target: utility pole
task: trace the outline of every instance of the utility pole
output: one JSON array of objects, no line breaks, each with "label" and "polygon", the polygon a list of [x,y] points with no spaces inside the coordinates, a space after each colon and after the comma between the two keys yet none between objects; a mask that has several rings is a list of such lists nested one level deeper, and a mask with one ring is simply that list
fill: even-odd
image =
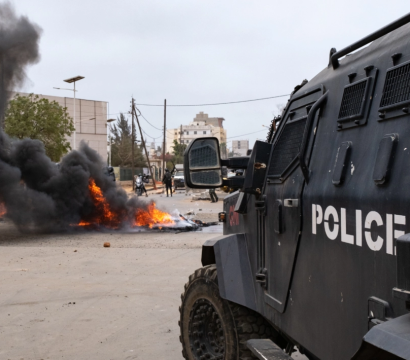
[{"label": "utility pole", "polygon": [[182,123],[180,126],[180,144],[182,144]]},{"label": "utility pole", "polygon": [[[146,144],[145,140],[142,142],[144,146],[145,153],[147,158],[148,166],[151,176],[153,182],[153,186],[156,191],[157,189],[154,177],[152,171],[151,165],[150,164],[149,155],[146,148]],[[140,124],[135,108],[134,107],[134,111],[137,122],[141,136],[142,141],[143,139],[142,130]]]},{"label": "utility pole", "polygon": [[134,98],[132,98],[132,107],[131,111],[132,115],[132,127],[131,125],[132,131],[131,137],[132,139],[132,157],[131,161],[132,161],[131,167],[132,175],[132,190],[134,191],[134,151],[135,136],[134,135],[134,115],[135,111]]},{"label": "utility pole", "polygon": [[162,177],[164,176],[165,172],[165,152],[166,134],[166,98],[164,101],[164,127],[163,144],[163,156]]}]

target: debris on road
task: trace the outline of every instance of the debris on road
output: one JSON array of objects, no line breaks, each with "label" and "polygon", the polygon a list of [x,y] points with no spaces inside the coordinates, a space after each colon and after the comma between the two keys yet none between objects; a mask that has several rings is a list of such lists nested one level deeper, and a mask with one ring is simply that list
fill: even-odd
[{"label": "debris on road", "polygon": [[103,246],[106,247],[110,247],[110,242],[105,242]]}]

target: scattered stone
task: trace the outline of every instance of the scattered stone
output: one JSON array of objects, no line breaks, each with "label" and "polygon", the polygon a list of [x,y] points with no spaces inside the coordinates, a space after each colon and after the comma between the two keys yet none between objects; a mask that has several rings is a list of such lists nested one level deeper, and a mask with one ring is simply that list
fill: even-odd
[{"label": "scattered stone", "polygon": [[74,252],[77,252],[77,250],[74,250]]},{"label": "scattered stone", "polygon": [[103,246],[106,247],[110,247],[110,243],[109,242],[105,242]]}]

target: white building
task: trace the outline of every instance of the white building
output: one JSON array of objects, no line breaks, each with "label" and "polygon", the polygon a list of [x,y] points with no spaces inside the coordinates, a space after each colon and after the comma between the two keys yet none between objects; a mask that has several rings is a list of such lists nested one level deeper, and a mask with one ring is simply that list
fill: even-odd
[{"label": "white building", "polygon": [[[91,100],[80,99],[76,98],[76,139],[77,149],[82,139],[92,148],[97,151],[102,158],[104,162],[107,161],[107,157],[108,153],[107,148],[107,124],[108,102]],[[50,101],[56,101],[60,105],[67,108],[67,111],[70,117],[74,118],[74,99],[69,97],[63,97],[35,94]],[[74,149],[73,139],[73,135],[68,138],[72,149]],[[21,96],[27,96],[30,94],[18,92]]]},{"label": "white building", "polygon": [[172,129],[167,129],[166,144],[166,152],[172,154],[173,150],[174,140],[182,144],[189,144],[193,139],[201,137],[214,137],[218,138],[220,144],[225,143],[227,138],[226,131],[223,127],[223,121],[226,119],[219,117],[209,118],[208,114],[201,112],[193,119],[193,121],[187,125],[181,125],[180,128]]},{"label": "white building", "polygon": [[249,148],[249,140],[233,140],[232,143],[232,148],[233,156],[246,156]]}]

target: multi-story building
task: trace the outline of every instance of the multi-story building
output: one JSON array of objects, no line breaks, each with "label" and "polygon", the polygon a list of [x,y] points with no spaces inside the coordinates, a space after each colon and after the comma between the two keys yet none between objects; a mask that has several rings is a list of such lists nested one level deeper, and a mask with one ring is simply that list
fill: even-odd
[{"label": "multi-story building", "polygon": [[232,143],[232,152],[234,157],[237,156],[246,156],[249,148],[249,140],[233,140]]},{"label": "multi-story building", "polygon": [[212,136],[218,138],[220,144],[224,143],[226,146],[226,140],[227,138],[226,131],[223,127],[224,118],[218,117],[210,118],[206,113],[201,112],[187,125],[181,125],[180,128],[172,129],[167,129],[166,144],[166,152],[171,154],[173,150],[174,140],[182,144],[189,144],[193,140],[200,137]]},{"label": "multi-story building", "polygon": [[[107,161],[107,157],[108,153],[107,148],[107,126],[108,102],[102,101],[80,99],[76,98],[76,141],[77,149],[81,141],[85,141],[89,146],[98,152],[104,162]],[[44,98],[50,101],[56,101],[60,105],[67,108],[67,111],[70,117],[74,118],[74,99],[69,97],[62,97],[38,94],[39,98]],[[68,139],[72,149],[74,149],[73,134]],[[18,92],[21,96],[27,96],[30,94]]]}]

